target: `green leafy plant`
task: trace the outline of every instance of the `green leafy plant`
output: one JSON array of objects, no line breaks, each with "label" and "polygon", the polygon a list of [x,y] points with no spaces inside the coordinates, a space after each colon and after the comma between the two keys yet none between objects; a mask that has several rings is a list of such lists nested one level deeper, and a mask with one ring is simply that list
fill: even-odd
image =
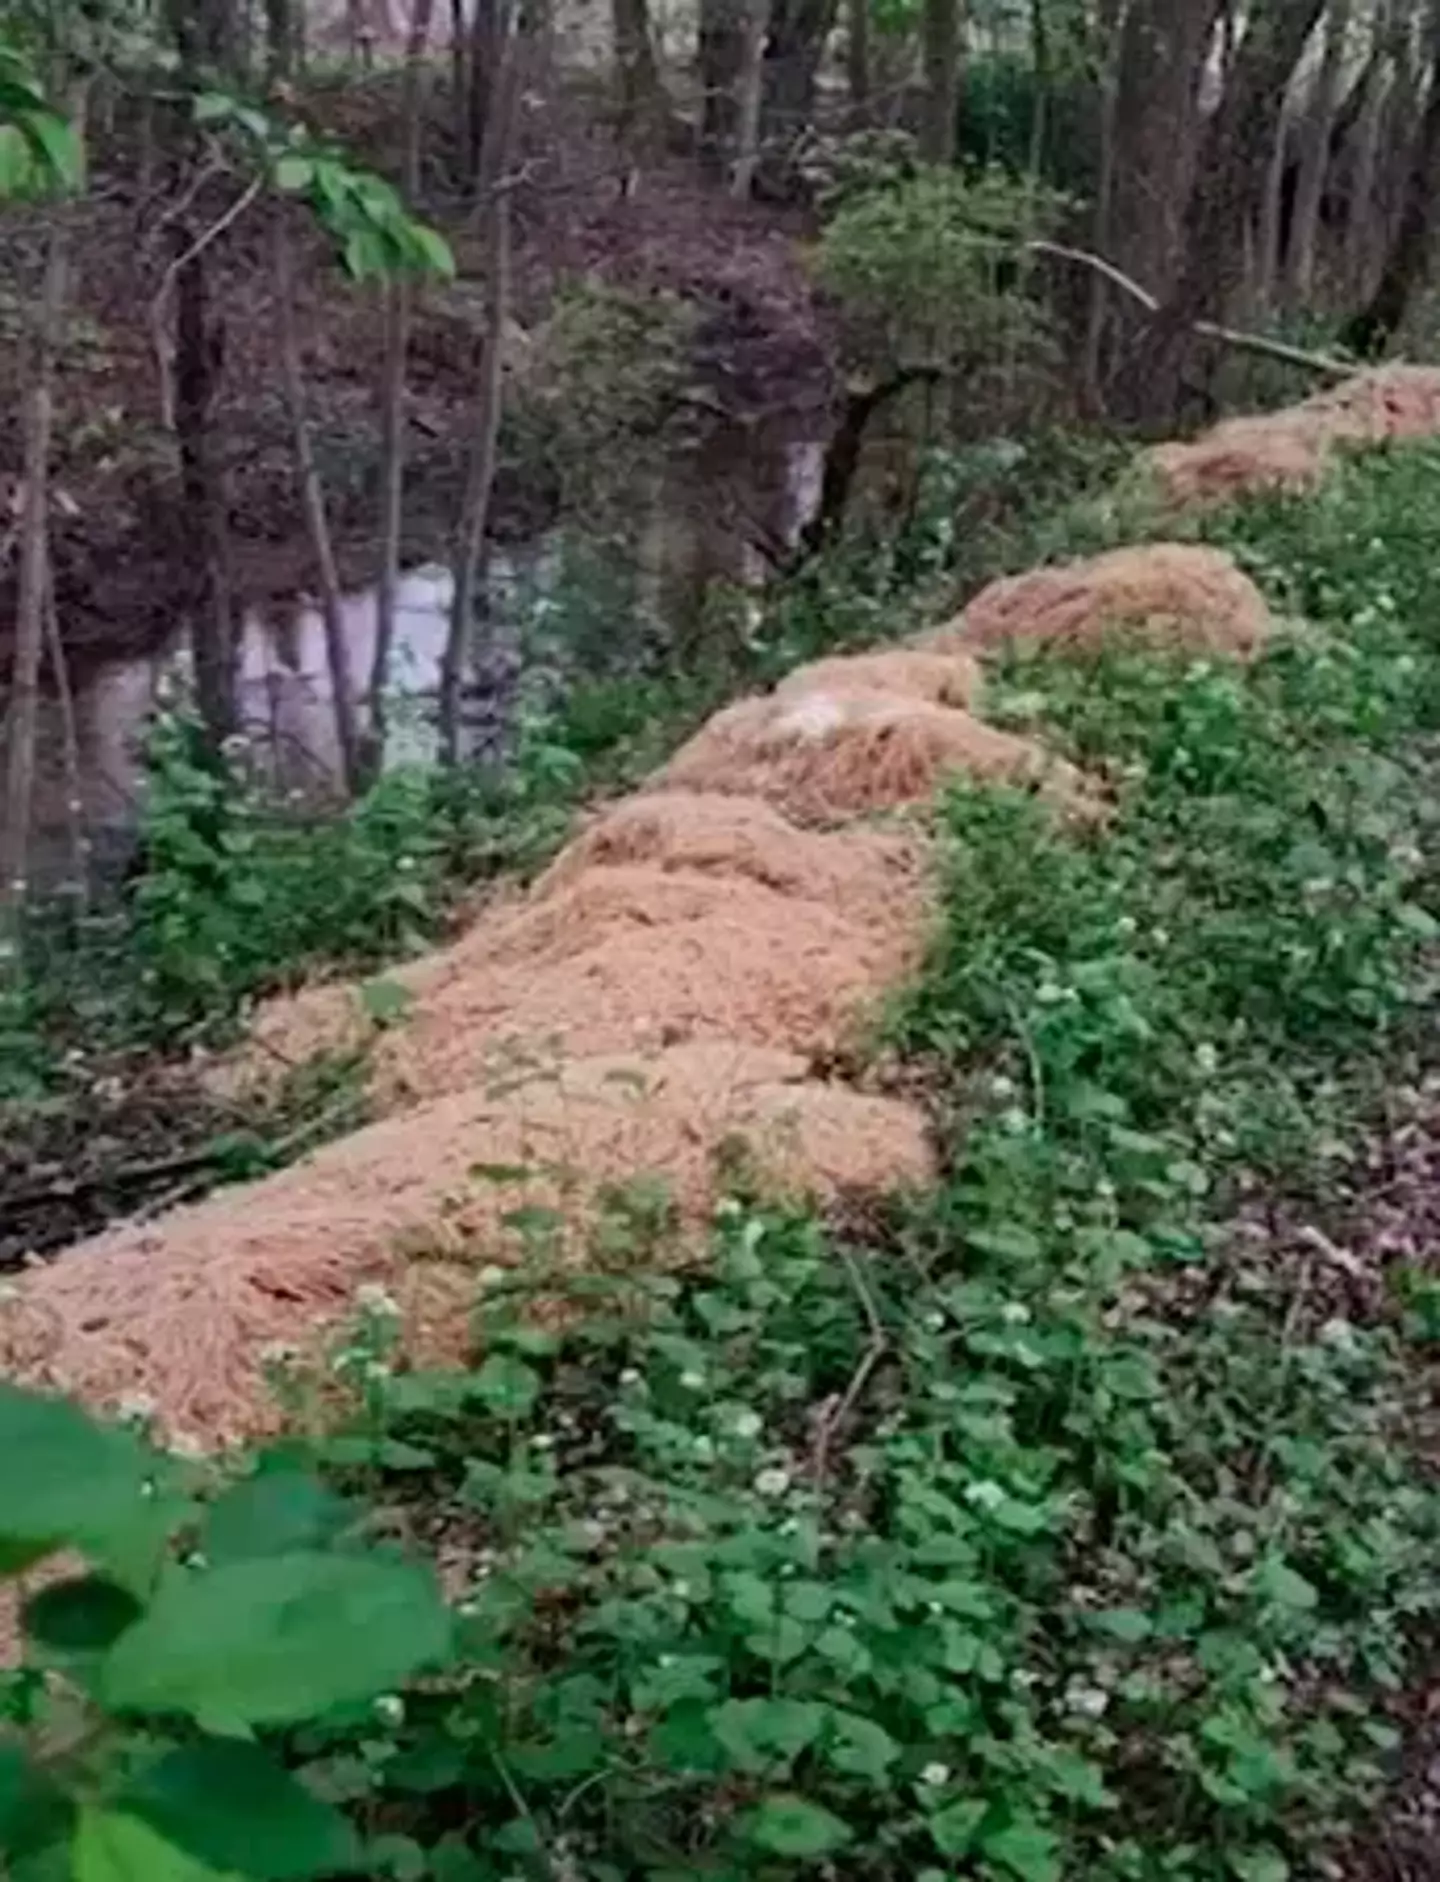
[{"label": "green leafy plant", "polygon": [[345,1816],[298,1781],[266,1733],[364,1707],[420,1668],[444,1664],[450,1649],[450,1619],[429,1573],[363,1541],[362,1515],[281,1463],[198,1497],[196,1474],[128,1428],[101,1425],[67,1402],[0,1386],[0,1562],[13,1577],[63,1550],[84,1557],[84,1571],[47,1581],[20,1609],[28,1664],[46,1677],[12,1676],[11,1725],[0,1734],[0,1852],[14,1877],[74,1876],[77,1882],[188,1882],[241,1876],[277,1882],[354,1870],[362,1864],[362,1839]]},{"label": "green leafy plant", "polygon": [[0,42],[0,198],[41,198],[73,193],[82,186],[84,177],[84,145],[77,128],[47,94],[32,62],[20,48]]}]

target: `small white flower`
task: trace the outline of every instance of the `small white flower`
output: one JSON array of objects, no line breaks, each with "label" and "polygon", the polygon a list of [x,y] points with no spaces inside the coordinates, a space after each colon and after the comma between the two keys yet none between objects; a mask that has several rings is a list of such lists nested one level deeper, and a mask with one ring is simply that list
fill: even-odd
[{"label": "small white flower", "polygon": [[1218,1054],[1213,1044],[1203,1042],[1195,1049],[1194,1060],[1197,1068],[1202,1075],[1209,1076],[1214,1074],[1219,1064]]},{"label": "small white flower", "polygon": [[1066,990],[1053,981],[1045,981],[1038,986],[1035,997],[1040,1004],[1050,1005],[1058,1003],[1064,999]]},{"label": "small white flower", "polygon": [[478,1288],[484,1289],[496,1286],[504,1282],[507,1277],[506,1270],[496,1265],[489,1265],[480,1269],[475,1277]]},{"label": "small white flower", "polygon": [[997,1075],[991,1081],[991,1093],[996,1099],[1004,1100],[1015,1096],[1016,1087],[1014,1081],[1006,1075]]},{"label": "small white flower", "polygon": [[677,1579],[672,1585],[672,1592],[678,1600],[688,1600],[691,1593],[690,1583],[683,1579]]},{"label": "small white flower", "polygon": [[1123,915],[1116,921],[1116,931],[1119,936],[1127,938],[1134,935],[1137,929],[1137,923],[1135,917],[1128,915]]},{"label": "small white flower", "polygon": [[384,1694],[375,1699],[373,1708],[378,1718],[385,1724],[394,1728],[402,1724],[405,1717],[405,1707],[403,1699],[397,1694]]},{"label": "small white flower", "polygon": [[964,1495],[967,1502],[977,1507],[992,1511],[1005,1501],[1006,1494],[1002,1486],[990,1480],[981,1480],[967,1486]]},{"label": "small white flower", "polygon": [[1022,1302],[1010,1301],[1004,1304],[1001,1311],[1001,1318],[1007,1325],[1027,1325],[1031,1319],[1030,1309]]},{"label": "small white flower", "polygon": [[705,1381],[703,1376],[700,1372],[693,1370],[688,1370],[681,1374],[679,1382],[682,1388],[688,1391],[699,1391],[704,1389]]},{"label": "small white flower", "polygon": [[622,1386],[632,1386],[640,1382],[640,1374],[637,1368],[627,1367],[620,1373],[619,1382]]},{"label": "small white flower", "polygon": [[947,1784],[951,1775],[950,1768],[943,1763],[933,1762],[926,1765],[920,1773],[920,1782],[926,1786],[937,1787]]},{"label": "small white flower", "polygon": [[378,1382],[390,1377],[392,1372],[391,1366],[381,1360],[372,1358],[365,1363],[365,1377],[373,1382]]},{"label": "small white flower", "polygon": [[925,1313],[922,1317],[922,1323],[926,1330],[934,1332],[942,1330],[945,1324],[945,1319],[943,1313],[933,1310]]},{"label": "small white flower", "polygon": [[398,1316],[400,1311],[397,1303],[384,1287],[375,1283],[364,1283],[356,1291],[356,1304],[365,1313],[380,1316]]},{"label": "small white flower", "polygon": [[755,1477],[753,1487],[759,1495],[767,1497],[777,1497],[784,1494],[790,1485],[790,1473],[782,1467],[775,1466],[762,1470]]},{"label": "small white flower", "polygon": [[538,1451],[547,1451],[554,1448],[555,1441],[554,1436],[548,1433],[537,1433],[530,1440],[532,1448]]},{"label": "small white flower", "polygon": [[735,1415],[732,1426],[733,1435],[742,1440],[752,1440],[759,1435],[763,1427],[763,1421],[758,1413],[751,1410],[743,1410]]}]

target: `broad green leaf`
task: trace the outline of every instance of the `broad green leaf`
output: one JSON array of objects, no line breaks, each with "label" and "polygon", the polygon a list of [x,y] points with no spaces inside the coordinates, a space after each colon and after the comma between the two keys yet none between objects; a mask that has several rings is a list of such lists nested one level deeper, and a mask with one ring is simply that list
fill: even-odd
[{"label": "broad green leaf", "polygon": [[982,1822],[988,1813],[989,1806],[985,1798],[961,1798],[935,1812],[928,1820],[928,1828],[938,1851],[945,1856],[958,1858],[969,1852]]},{"label": "broad green leaf", "polygon": [[388,258],[385,246],[377,232],[368,228],[360,228],[347,233],[344,244],[344,260],[346,268],[353,278],[360,280],[385,272]]},{"label": "broad green leaf", "polygon": [[222,123],[235,115],[236,101],[227,95],[214,92],[203,92],[196,95],[193,106],[194,121],[202,125]]},{"label": "broad green leaf", "polygon": [[987,1859],[1000,1865],[1025,1882],[1056,1882],[1061,1874],[1058,1839],[1031,1819],[1019,1818],[1005,1827],[981,1836],[980,1848]]},{"label": "broad green leaf", "polygon": [[1255,1588],[1264,1598],[1278,1606],[1296,1612],[1305,1612],[1314,1608],[1318,1601],[1317,1591],[1311,1583],[1278,1558],[1269,1558],[1258,1567],[1255,1577]]},{"label": "broad green leaf", "polygon": [[357,1523],[360,1511],[301,1471],[285,1468],[262,1470],[230,1487],[212,1503],[200,1533],[200,1553],[214,1567],[231,1562],[286,1554],[296,1550],[323,1550]]},{"label": "broad green leaf", "polygon": [[523,1417],[532,1409],[539,1395],[541,1382],[539,1374],[516,1356],[504,1354],[492,1354],[482,1365],[475,1379],[475,1393],[495,1415],[514,1420]]},{"label": "broad green leaf", "polygon": [[70,191],[78,189],[83,182],[84,168],[83,146],[75,127],[56,112],[41,108],[17,120],[55,188]]},{"label": "broad green leaf", "polygon": [[159,1460],[130,1432],[101,1425],[70,1402],[0,1383],[0,1537],[11,1550],[30,1548],[40,1555],[67,1543],[110,1563],[139,1538],[148,1539],[155,1527],[153,1476]]},{"label": "broad green leaf", "polygon": [[744,1827],[748,1838],[754,1844],[779,1856],[798,1859],[822,1857],[851,1841],[851,1831],[843,1821],[824,1808],[796,1795],[781,1793],[767,1798],[747,1817]]},{"label": "broad green leaf", "polygon": [[45,1587],[24,1604],[22,1619],[26,1635],[48,1649],[61,1654],[86,1654],[105,1650],[144,1613],[141,1604],[128,1590],[102,1576],[86,1576]]},{"label": "broad green leaf", "polygon": [[1127,1644],[1136,1644],[1148,1638],[1153,1630],[1151,1619],[1140,1610],[1121,1608],[1097,1611],[1088,1616],[1089,1625],[1096,1631]]},{"label": "broad green leaf", "polygon": [[229,1740],[214,1740],[174,1749],[135,1777],[115,1801],[116,1807],[143,1820],[162,1838],[220,1871],[231,1871],[267,1882],[295,1882],[359,1867],[359,1842],[353,1827],[335,1807],[317,1798],[257,1746]]},{"label": "broad green leaf", "polygon": [[738,1771],[758,1773],[779,1762],[789,1764],[818,1739],[825,1720],[825,1708],[814,1702],[782,1697],[728,1700],[714,1709],[710,1719],[716,1738],[724,1745]]},{"label": "broad green leaf", "polygon": [[1261,1846],[1254,1849],[1229,1855],[1227,1861],[1230,1869],[1240,1882],[1286,1882],[1290,1874],[1290,1866],[1280,1854],[1269,1846]]},{"label": "broad green leaf", "polygon": [[22,1747],[13,1742],[0,1742],[0,1851],[10,1860],[43,1850],[67,1837],[75,1806],[49,1775],[34,1764]]},{"label": "broad green leaf", "polygon": [[285,193],[296,194],[308,189],[314,181],[315,166],[312,160],[306,157],[291,153],[280,157],[274,165],[273,176],[276,187]]},{"label": "broad green leaf", "polygon": [[170,1844],[137,1818],[124,1813],[86,1805],[81,1810],[72,1850],[73,1882],[230,1882],[230,1878]]},{"label": "broad green leaf", "polygon": [[448,1652],[451,1624],[431,1575],[407,1564],[369,1557],[301,1551],[172,1577],[162,1586],[144,1619],[122,1637],[100,1668],[100,1694],[113,1709],[196,1714],[207,1708],[256,1725],[294,1722],[376,1696]]},{"label": "broad green leaf", "polygon": [[883,1782],[890,1767],[899,1755],[900,1747],[880,1725],[862,1715],[835,1708],[829,1712],[829,1735],[828,1760],[835,1768],[848,1774],[867,1778],[877,1783]]},{"label": "broad green leaf", "polygon": [[423,266],[447,280],[454,280],[456,273],[456,265],[452,251],[447,241],[434,229],[419,223],[411,223],[408,232],[411,240],[418,252]]}]

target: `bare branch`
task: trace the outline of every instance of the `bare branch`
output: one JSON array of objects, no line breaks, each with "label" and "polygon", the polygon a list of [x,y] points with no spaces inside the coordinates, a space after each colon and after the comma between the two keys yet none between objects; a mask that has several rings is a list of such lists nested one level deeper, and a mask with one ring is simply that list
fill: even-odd
[{"label": "bare branch", "polygon": [[[1356,363],[1302,349],[1264,336],[1242,331],[1206,320],[1193,322],[1192,332],[1235,350],[1270,358],[1322,376],[1344,379],[1353,376],[1357,369]],[[1088,251],[1043,240],[1030,240],[1021,245],[1025,252],[1078,265],[1107,280],[1151,315],[1158,313],[1160,304],[1155,296],[1108,260]]]}]

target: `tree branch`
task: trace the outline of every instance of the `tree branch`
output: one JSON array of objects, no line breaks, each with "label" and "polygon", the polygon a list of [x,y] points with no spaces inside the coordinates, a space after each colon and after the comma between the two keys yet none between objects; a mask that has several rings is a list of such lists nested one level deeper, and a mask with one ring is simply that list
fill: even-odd
[{"label": "tree branch", "polygon": [[[1205,320],[1192,322],[1192,331],[1199,337],[1212,340],[1231,349],[1267,357],[1323,376],[1341,379],[1352,377],[1358,369],[1356,362],[1319,354],[1279,341]],[[1153,316],[1161,307],[1156,297],[1107,259],[1085,250],[1037,239],[1022,243],[1023,252],[1072,263],[1104,278]]]}]

